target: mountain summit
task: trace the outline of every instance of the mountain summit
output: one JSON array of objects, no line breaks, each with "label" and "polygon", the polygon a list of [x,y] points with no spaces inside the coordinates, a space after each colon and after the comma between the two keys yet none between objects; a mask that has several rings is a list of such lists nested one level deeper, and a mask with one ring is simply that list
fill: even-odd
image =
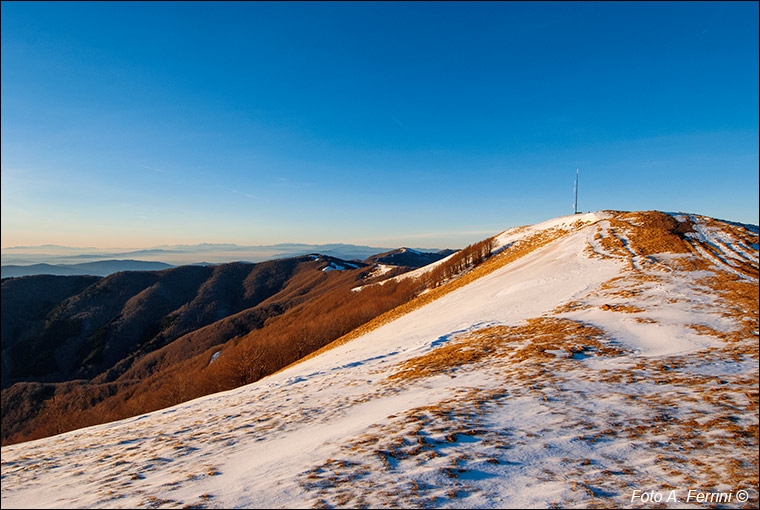
[{"label": "mountain summit", "polygon": [[446,257],[456,250],[442,250],[434,252],[419,251],[409,248],[400,248],[375,255],[367,259],[366,262],[374,263],[391,266],[405,266],[411,268],[419,268],[428,265]]},{"label": "mountain summit", "polygon": [[[682,213],[603,211],[562,217],[535,225],[509,229],[471,250],[395,278],[429,281],[423,292],[282,371],[247,386],[193,400],[168,409],[36,441],[2,447],[2,506],[343,507],[533,507],[646,506],[642,492],[673,494],[679,506],[686,505],[690,490],[747,497],[739,502],[756,508],[758,497],[758,227]],[[459,271],[440,271],[455,264]]]}]

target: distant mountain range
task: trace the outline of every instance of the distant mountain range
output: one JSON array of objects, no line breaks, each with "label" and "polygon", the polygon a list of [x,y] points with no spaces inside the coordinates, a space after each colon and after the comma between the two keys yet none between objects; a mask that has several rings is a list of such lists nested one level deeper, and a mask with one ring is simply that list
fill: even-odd
[{"label": "distant mountain range", "polygon": [[76,275],[106,276],[121,271],[144,271],[149,270],[153,271],[171,268],[175,266],[160,262],[131,260],[104,260],[100,261],[72,264],[53,264],[41,263],[29,265],[3,265],[1,269],[1,278],[47,274],[63,276]]},{"label": "distant mountain range", "polygon": [[[22,246],[2,248],[2,265],[17,265],[48,264],[55,265],[112,260],[138,259],[142,261],[160,262],[174,266],[193,264],[203,261],[207,263],[248,262],[259,262],[281,258],[285,258],[317,253],[346,260],[364,260],[374,255],[389,251],[390,248],[376,247],[338,243],[330,244],[313,244],[293,243],[253,246],[242,246],[234,244],[212,244],[205,243],[194,245],[162,245],[145,249],[113,249],[79,248],[53,245],[31,246]],[[435,252],[437,249],[417,249],[421,252]]]},{"label": "distant mountain range", "polygon": [[[376,254],[375,250],[383,250],[378,248],[339,244],[325,245],[289,244],[255,247],[242,247],[234,245],[216,245],[203,244],[192,246],[181,245],[170,248],[159,247],[152,249],[129,252],[132,256],[159,256],[176,257],[176,253],[192,254],[193,257],[207,256],[213,259],[223,255],[219,250],[225,249],[226,258],[233,259],[230,253],[252,255],[256,258],[264,257],[269,260],[299,256],[315,253],[344,260],[365,260],[369,263],[412,268],[418,268],[441,259],[455,251],[450,249],[431,252],[409,248],[401,248]],[[84,275],[105,276],[122,271],[154,271],[172,268],[178,266],[157,261],[126,259],[107,259],[87,262],[67,263],[42,262],[23,264],[3,264],[1,270],[1,278],[48,274],[63,276]],[[38,260],[42,258],[97,258],[101,256],[91,253],[69,254],[81,250],[76,248],[47,245],[39,247],[17,247],[4,250],[15,255],[3,255],[3,262],[10,260]],[[182,265],[215,265],[221,263],[205,261]],[[40,247],[49,250],[46,254],[35,253]],[[252,254],[251,249],[263,250]],[[296,255],[284,255],[290,251]],[[70,255],[61,255],[61,251]],[[262,251],[272,249],[276,251]]]}]

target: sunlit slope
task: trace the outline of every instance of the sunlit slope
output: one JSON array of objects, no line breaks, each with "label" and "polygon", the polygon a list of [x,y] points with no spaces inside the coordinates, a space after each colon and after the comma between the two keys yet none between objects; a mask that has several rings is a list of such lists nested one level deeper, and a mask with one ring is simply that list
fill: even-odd
[{"label": "sunlit slope", "polygon": [[746,488],[749,500],[727,506],[757,506],[758,391],[758,229],[687,214],[607,212],[560,218],[534,226],[511,229],[496,237],[497,253],[481,265],[378,320],[321,353],[257,383],[147,415],[2,449],[2,507],[28,506],[215,507],[428,506],[447,507],[647,506],[631,499],[633,489],[677,492],[679,507],[705,504],[685,501],[689,489],[733,493]]}]

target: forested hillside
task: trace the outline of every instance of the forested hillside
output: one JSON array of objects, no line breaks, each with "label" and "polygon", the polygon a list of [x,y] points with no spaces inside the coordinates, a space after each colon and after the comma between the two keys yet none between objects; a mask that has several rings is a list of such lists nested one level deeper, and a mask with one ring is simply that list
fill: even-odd
[{"label": "forested hillside", "polygon": [[4,445],[148,412],[204,395],[253,382],[298,360],[379,315],[407,301],[428,288],[483,260],[487,255],[479,243],[477,261],[469,257],[475,248],[469,247],[431,274],[437,279],[391,281],[372,286],[411,268],[406,266],[380,270],[372,260],[347,262],[320,254],[253,264],[235,263],[212,266],[184,266],[161,271],[120,272],[103,278],[41,275],[2,280],[2,439]]},{"label": "forested hillside", "polygon": [[372,287],[353,293],[351,287],[377,280],[371,275],[372,266],[355,262],[349,264],[331,257],[313,255],[253,264],[237,263],[214,266],[185,266],[162,271],[121,272],[105,277],[63,277],[44,275],[2,280],[2,434],[4,443],[35,438],[168,406],[197,396],[245,384],[281,368],[384,311],[408,299],[415,292],[411,283]]}]

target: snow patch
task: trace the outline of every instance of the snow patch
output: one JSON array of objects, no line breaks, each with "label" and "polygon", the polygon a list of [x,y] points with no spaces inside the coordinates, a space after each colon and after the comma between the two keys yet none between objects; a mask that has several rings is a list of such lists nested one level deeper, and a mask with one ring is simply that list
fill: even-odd
[{"label": "snow patch", "polygon": [[342,264],[338,264],[334,262],[330,262],[329,265],[322,269],[323,272],[334,270],[348,270],[349,268],[356,269],[360,266],[351,263],[345,262]]}]

